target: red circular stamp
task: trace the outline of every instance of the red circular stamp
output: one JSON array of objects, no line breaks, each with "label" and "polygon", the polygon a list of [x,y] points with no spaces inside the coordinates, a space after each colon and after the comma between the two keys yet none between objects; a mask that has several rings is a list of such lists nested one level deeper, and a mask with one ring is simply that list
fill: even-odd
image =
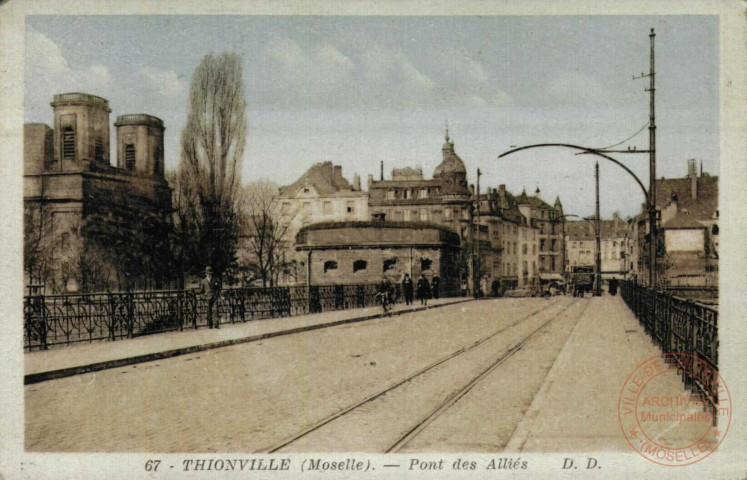
[{"label": "red circular stamp", "polygon": [[640,364],[627,378],[621,390],[618,405],[618,419],[623,433],[630,446],[649,461],[666,466],[685,466],[701,461],[716,450],[729,430],[732,414],[732,405],[729,391],[725,383],[714,367],[704,360],[688,354],[672,353],[652,357]]}]

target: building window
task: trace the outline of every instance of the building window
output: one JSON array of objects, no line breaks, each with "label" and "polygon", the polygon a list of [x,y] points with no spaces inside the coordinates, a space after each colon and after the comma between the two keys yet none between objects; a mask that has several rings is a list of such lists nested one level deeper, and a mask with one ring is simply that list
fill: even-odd
[{"label": "building window", "polygon": [[302,207],[304,216],[305,215],[309,215],[311,210],[311,203],[309,202],[303,202]]},{"label": "building window", "polygon": [[331,215],[332,213],[332,202],[330,201],[325,201],[323,204],[323,211],[324,215]]},{"label": "building window", "polygon": [[281,205],[281,212],[282,214],[286,214],[289,212],[290,208],[290,203],[288,202],[283,202]]},{"label": "building window", "polygon": [[127,144],[125,147],[125,168],[129,171],[134,171],[135,169],[136,153],[134,144]]},{"label": "building window", "polygon": [[432,266],[432,261],[431,259],[423,258],[420,263],[421,263],[421,271],[423,271],[430,270]]},{"label": "building window", "polygon": [[324,273],[326,273],[331,270],[335,270],[339,267],[336,261],[329,260],[324,262]]},{"label": "building window", "polygon": [[527,244],[523,244],[522,247],[522,249],[523,255],[527,255],[528,251],[528,247]]},{"label": "building window", "polygon": [[365,271],[367,268],[367,262],[364,260],[356,260],[353,264],[353,272],[355,273],[361,271]]},{"label": "building window", "polygon": [[395,191],[393,190],[388,190],[386,194],[386,198],[390,200],[392,200],[396,198]]},{"label": "building window", "polygon": [[95,148],[94,155],[95,161],[103,163],[105,160],[103,141],[101,137],[97,137],[95,140]]},{"label": "building window", "polygon": [[303,193],[310,193],[310,189],[307,187],[303,189]]},{"label": "building window", "polygon": [[719,229],[718,225],[713,225],[712,228],[712,232],[711,230],[712,235],[719,235]]},{"label": "building window", "polygon": [[420,211],[420,221],[422,222],[426,222],[428,218],[427,211],[428,210],[422,209]]},{"label": "building window", "polygon": [[420,197],[421,199],[425,199],[428,198],[428,189],[426,188],[422,188],[420,192]]},{"label": "building window", "polygon": [[403,215],[404,221],[410,221],[411,219],[411,214],[410,210],[404,210]]},{"label": "building window", "polygon": [[447,220],[451,220],[452,218],[452,209],[450,208],[445,208],[444,211],[444,219]]},{"label": "building window", "polygon": [[540,241],[540,252],[544,252],[545,250],[545,241],[546,240],[542,239]]},{"label": "building window", "polygon": [[386,259],[384,262],[383,267],[383,271],[386,272],[392,269],[394,269],[397,263],[397,259],[396,258],[392,258],[390,259]]},{"label": "building window", "polygon": [[346,205],[346,207],[347,213],[351,214],[355,213],[355,203],[352,201],[348,201]]},{"label": "building window", "polygon": [[75,133],[72,127],[67,126],[62,129],[62,156],[64,160],[75,160]]},{"label": "building window", "polygon": [[554,238],[551,242],[551,250],[552,252],[556,252],[557,250],[556,246],[557,248],[556,242],[557,242]]}]

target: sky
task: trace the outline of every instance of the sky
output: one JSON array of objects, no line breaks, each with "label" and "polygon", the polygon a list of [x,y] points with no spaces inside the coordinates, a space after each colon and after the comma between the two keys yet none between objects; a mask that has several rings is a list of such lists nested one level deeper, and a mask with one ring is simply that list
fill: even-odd
[{"label": "sky", "polygon": [[[394,167],[420,166],[428,179],[440,161],[446,122],[458,153],[468,168],[468,181],[475,183],[477,167],[482,170],[481,191],[503,184],[514,193],[539,191],[542,198],[551,203],[559,195],[566,213],[584,216],[594,213],[594,158],[559,148],[532,149],[497,160],[498,155],[516,146],[540,143],[566,143],[598,148],[621,142],[643,128],[642,132],[617,148],[648,148],[649,79],[632,79],[649,70],[650,28],[656,29],[657,177],[684,177],[688,159],[695,158],[712,175],[719,174],[718,16],[416,17],[182,16],[29,16],[26,24],[25,121],[53,124],[52,94],[79,91],[109,99],[112,158],[115,162],[115,117],[127,113],[148,113],[164,120],[166,169],[177,169],[180,155],[179,137],[187,116],[191,75],[203,56],[211,52],[235,52],[242,57],[249,129],[242,175],[244,183],[265,178],[282,185],[291,183],[316,162],[331,161],[342,166],[348,180],[357,172],[365,185],[368,173],[378,178],[382,160],[387,179]],[[614,164],[600,160],[600,199],[602,216],[638,214],[645,197],[635,181]],[[644,154],[617,154],[648,186],[648,156]]]}]

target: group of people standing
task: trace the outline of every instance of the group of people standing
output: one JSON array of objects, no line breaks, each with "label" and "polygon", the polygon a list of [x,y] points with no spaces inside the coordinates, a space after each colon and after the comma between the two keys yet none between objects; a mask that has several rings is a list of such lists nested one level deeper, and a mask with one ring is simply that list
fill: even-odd
[{"label": "group of people standing", "polygon": [[416,290],[418,300],[420,300],[422,305],[427,305],[428,298],[439,299],[440,283],[440,278],[436,275],[430,283],[422,273],[415,286],[411,277],[406,273],[401,283],[406,305],[411,305],[413,302],[413,294]]}]

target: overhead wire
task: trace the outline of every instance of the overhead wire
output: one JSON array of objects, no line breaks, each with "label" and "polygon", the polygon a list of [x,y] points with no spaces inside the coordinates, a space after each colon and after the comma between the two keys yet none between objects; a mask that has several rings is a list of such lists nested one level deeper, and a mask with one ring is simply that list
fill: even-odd
[{"label": "overhead wire", "polygon": [[597,150],[605,150],[622,144],[628,141],[633,138],[639,134],[646,128],[649,126],[649,122],[646,122],[638,131],[629,137],[622,141],[618,143],[608,146],[594,149]]}]

